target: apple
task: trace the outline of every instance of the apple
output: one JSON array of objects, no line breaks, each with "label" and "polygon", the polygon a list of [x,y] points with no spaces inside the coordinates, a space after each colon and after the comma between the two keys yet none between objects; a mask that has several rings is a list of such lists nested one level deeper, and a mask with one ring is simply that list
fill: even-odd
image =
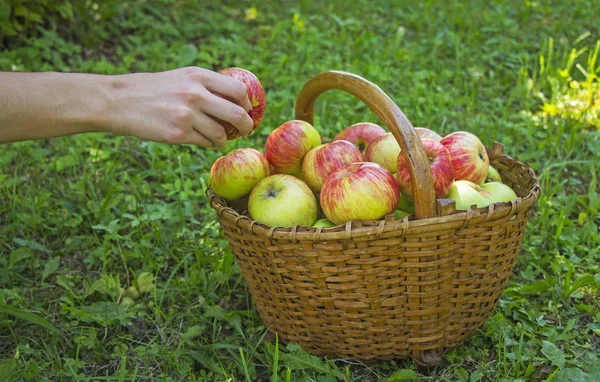
[{"label": "apple", "polygon": [[400,210],[411,213],[415,212],[414,211],[414,202],[405,195],[405,194],[401,193],[397,209]]},{"label": "apple", "polygon": [[500,182],[488,182],[490,183],[485,183],[482,187],[490,193],[489,200],[490,198],[491,203],[507,202],[518,199],[518,197],[514,191],[507,185]]},{"label": "apple", "polygon": [[399,209],[398,209],[394,212],[394,216],[396,220],[403,220],[405,217],[410,215],[412,213]]},{"label": "apple", "polygon": [[[454,180],[454,171],[450,155],[448,151],[441,143],[431,139],[422,139],[422,144],[429,161],[435,194],[437,198],[444,198],[448,194],[451,185]],[[397,170],[396,177],[403,195],[412,200],[413,194],[409,169],[406,159],[404,155],[399,155],[397,159]]]},{"label": "apple", "polygon": [[369,144],[376,138],[386,133],[386,131],[380,126],[373,123],[366,122],[362,122],[351,125],[340,132],[334,137],[334,141],[339,140],[346,140],[356,145],[362,153],[364,153]]},{"label": "apple", "polygon": [[268,177],[262,180],[255,186],[250,195],[249,202],[249,213],[251,218],[268,226],[289,227],[296,225],[312,226],[315,222],[317,218],[317,202],[313,193],[307,185],[301,180],[293,176],[285,174],[277,174]]},{"label": "apple", "polygon": [[264,155],[257,150],[249,148],[244,148],[231,151],[230,153],[217,159],[213,164],[210,171],[210,181],[213,191],[218,195],[229,201],[237,200],[249,194],[257,183],[270,175],[270,170],[269,163]]},{"label": "apple", "polygon": [[327,143],[311,149],[305,156],[302,165],[302,175],[304,180],[314,192],[319,193],[324,183],[333,171],[350,163],[363,161],[363,156],[357,147],[348,141],[341,140]]},{"label": "apple", "polygon": [[489,159],[486,150],[484,146],[477,136],[471,133],[462,131],[449,134],[441,140],[441,144],[444,145],[450,154],[454,171],[455,180],[468,180],[477,184],[483,184],[487,176],[489,167]]},{"label": "apple", "polygon": [[416,127],[415,130],[421,139],[432,139],[439,142],[444,138],[441,135],[434,131],[427,128],[421,127]]},{"label": "apple", "polygon": [[486,184],[488,182],[497,182],[502,183],[502,181],[501,177],[499,173],[493,166],[489,165],[488,173],[486,178],[485,180]]},{"label": "apple", "polygon": [[325,219],[323,218],[316,221],[313,225],[314,228],[325,228],[334,227],[335,225],[335,224],[327,219]]},{"label": "apple", "polygon": [[313,148],[321,144],[321,138],[318,132],[312,125],[307,122],[299,120],[292,120],[284,123],[270,133],[267,139],[265,149],[266,157],[278,173],[293,175],[299,178],[302,178],[302,165],[303,159],[307,152]]},{"label": "apple", "polygon": [[320,194],[320,201],[325,216],[334,223],[339,225],[355,219],[380,219],[386,215],[395,211],[399,200],[399,186],[391,172],[376,163],[366,162],[355,162],[338,169],[331,174],[324,184]]},{"label": "apple", "polygon": [[476,205],[479,208],[487,206],[492,203],[491,198],[491,193],[482,187],[470,181],[464,180],[457,180],[452,184],[447,198],[454,200],[456,210],[468,210],[472,205]]},{"label": "apple", "polygon": [[[251,72],[242,68],[231,67],[231,68],[222,69],[218,73],[232,77],[245,84],[247,88],[248,95],[252,108],[248,113],[253,121],[253,126],[252,131],[258,127],[262,120],[266,107],[266,97],[264,89],[258,78]],[[219,120],[220,124],[224,127],[228,140],[232,140],[240,137],[239,131],[231,123]]]},{"label": "apple", "polygon": [[401,150],[399,145],[392,133],[386,133],[376,138],[368,145],[364,155],[365,161],[372,162],[379,164],[394,174],[397,169],[397,159]]}]

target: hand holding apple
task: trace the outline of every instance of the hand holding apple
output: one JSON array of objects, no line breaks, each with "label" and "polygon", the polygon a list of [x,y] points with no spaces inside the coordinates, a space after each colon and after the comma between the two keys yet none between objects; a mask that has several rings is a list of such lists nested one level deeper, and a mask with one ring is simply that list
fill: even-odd
[{"label": "hand holding apple", "polygon": [[[252,108],[248,112],[253,121],[253,127],[251,131],[257,128],[262,120],[266,106],[266,98],[264,88],[256,76],[251,72],[245,69],[232,67],[221,70],[217,73],[233,77],[246,85],[248,95]],[[228,140],[232,140],[240,137],[239,131],[230,123],[225,121],[219,121],[225,130]]]},{"label": "hand holding apple", "polygon": [[210,181],[213,191],[227,200],[232,201],[243,197],[249,194],[257,183],[270,175],[270,168],[269,163],[264,155],[255,149],[247,148],[235,150],[217,159],[213,164],[210,171]]}]

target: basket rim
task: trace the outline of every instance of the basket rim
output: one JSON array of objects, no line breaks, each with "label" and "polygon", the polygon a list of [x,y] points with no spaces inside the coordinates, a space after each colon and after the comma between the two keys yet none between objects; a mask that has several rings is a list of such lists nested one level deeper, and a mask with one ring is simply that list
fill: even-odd
[{"label": "basket rim", "polygon": [[526,169],[529,176],[535,181],[528,194],[513,201],[493,204],[485,207],[460,210],[448,215],[422,219],[415,219],[413,213],[401,220],[396,220],[393,214],[388,215],[382,220],[355,220],[328,228],[315,228],[311,226],[274,227],[258,222],[228,206],[226,200],[216,194],[209,185],[206,192],[209,199],[210,206],[215,209],[219,218],[233,223],[237,227],[247,230],[260,237],[279,240],[317,242],[339,240],[348,240],[358,238],[371,238],[375,239],[385,233],[393,231],[401,231],[400,237],[409,231],[413,233],[435,233],[440,227],[458,229],[487,222],[496,222],[509,220],[519,212],[530,208],[535,205],[541,194],[541,189],[539,180],[529,163],[523,163],[516,156],[514,159],[507,155],[497,152],[493,147],[490,151],[494,159],[498,158],[507,159],[513,162],[512,167],[521,165]]}]

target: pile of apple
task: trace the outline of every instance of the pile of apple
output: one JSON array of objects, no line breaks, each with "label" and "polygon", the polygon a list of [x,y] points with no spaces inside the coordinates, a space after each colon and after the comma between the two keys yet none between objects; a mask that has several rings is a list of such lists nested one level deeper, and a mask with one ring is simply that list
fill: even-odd
[{"label": "pile of apple", "polygon": [[[414,209],[410,175],[405,158],[394,136],[376,124],[365,122],[353,124],[335,136],[332,142],[324,143],[318,131],[309,123],[299,120],[292,120],[284,123],[269,134],[263,153],[251,148],[237,149],[216,160],[211,168],[210,179],[213,191],[241,211],[247,211],[252,219],[270,226],[289,227],[296,225],[320,227],[331,227],[356,219],[377,220],[393,213],[399,218],[409,215]],[[474,206],[480,208],[488,205],[517,199],[515,192],[503,183],[499,173],[490,165],[486,149],[478,137],[466,131],[454,132],[444,137],[429,129],[420,127],[415,129],[421,139],[424,150],[429,160],[436,197],[454,199],[457,210],[466,210]],[[251,113],[257,127],[265,108],[264,91],[255,76],[244,76],[253,106]]]}]

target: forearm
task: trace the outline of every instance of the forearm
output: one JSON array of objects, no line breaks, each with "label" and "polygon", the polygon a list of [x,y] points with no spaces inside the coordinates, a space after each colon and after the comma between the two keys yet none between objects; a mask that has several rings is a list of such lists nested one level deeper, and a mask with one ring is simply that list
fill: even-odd
[{"label": "forearm", "polygon": [[248,112],[252,108],[246,85],[235,78],[196,67],[190,67],[163,72],[116,75],[116,76],[53,72],[35,73],[0,73],[0,143],[53,137],[90,132],[107,132],[119,135],[131,135],[142,139],[172,144],[194,144],[205,147],[223,147],[228,139],[221,121],[232,124],[245,137],[255,126]]},{"label": "forearm", "polygon": [[0,143],[61,136],[87,132],[110,132],[111,128],[108,118],[110,111],[111,87],[113,86],[106,76],[83,74],[72,74],[51,72],[37,73],[12,73],[0,72]]}]

